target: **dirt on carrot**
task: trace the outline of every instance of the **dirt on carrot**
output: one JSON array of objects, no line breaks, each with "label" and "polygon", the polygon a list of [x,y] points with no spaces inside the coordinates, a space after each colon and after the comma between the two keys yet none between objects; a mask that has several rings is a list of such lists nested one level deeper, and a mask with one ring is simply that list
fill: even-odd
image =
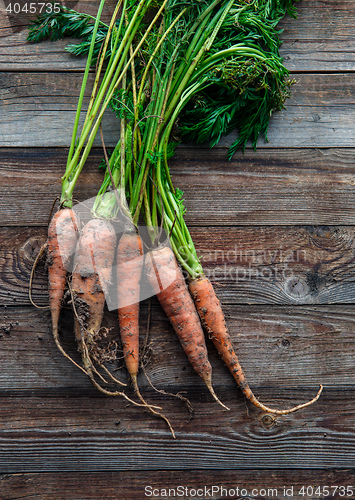
[{"label": "dirt on carrot", "polygon": [[139,315],[140,283],[142,274],[143,262],[143,244],[139,235],[135,232],[125,232],[120,239],[117,249],[117,283],[118,305],[118,314],[120,333],[126,367],[134,385],[137,390],[137,378],[139,367]]},{"label": "dirt on carrot", "polygon": [[58,327],[60,312],[66,284],[67,276],[70,269],[78,237],[79,226],[79,222],[75,212],[71,209],[66,208],[58,211],[53,217],[48,228],[47,253],[48,279],[48,286],[53,336],[58,349],[62,352],[64,356],[72,360],[63,349],[59,340]]},{"label": "dirt on carrot", "polygon": [[167,246],[163,246],[149,252],[146,256],[145,264],[147,276],[152,288],[171,323],[192,366],[201,377],[205,383],[215,400],[226,409],[228,409],[217,397],[212,386],[212,368],[208,359],[207,350],[203,330],[193,301],[189,292],[182,272],[171,249]]},{"label": "dirt on carrot", "polygon": [[117,384],[126,385],[113,377],[102,362],[103,356],[98,346],[98,341],[101,337],[100,331],[104,312],[105,298],[111,281],[112,265],[114,257],[116,244],[116,233],[111,223],[102,219],[91,219],[82,230],[76,247],[73,268],[72,278],[70,287],[73,299],[75,337],[81,353],[84,369],[96,386],[95,375],[104,380],[95,367],[101,367]]},{"label": "dirt on carrot", "polygon": [[141,402],[155,415],[166,421],[173,436],[175,439],[175,433],[168,419],[154,407],[145,401],[138,387],[139,355],[139,315],[140,283],[142,275],[143,263],[143,243],[141,237],[133,230],[124,233],[120,239],[117,249],[117,282],[118,304],[118,315],[121,339],[126,367],[131,379],[134,390]]}]

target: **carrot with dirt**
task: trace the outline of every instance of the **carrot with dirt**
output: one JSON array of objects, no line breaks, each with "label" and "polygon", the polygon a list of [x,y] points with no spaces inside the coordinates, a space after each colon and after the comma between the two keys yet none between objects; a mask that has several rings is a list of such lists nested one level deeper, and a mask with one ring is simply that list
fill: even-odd
[{"label": "carrot with dirt", "polygon": [[250,388],[236,354],[226,325],[225,319],[220,302],[216,295],[212,284],[206,276],[202,275],[201,276],[189,281],[189,289],[193,298],[202,323],[209,337],[212,341],[222,359],[240,388],[247,399],[257,407],[266,412],[279,415],[285,415],[309,406],[318,400],[323,388],[321,384],[317,394],[312,400],[289,409],[283,410],[272,409],[260,402],[254,395]]},{"label": "carrot with dirt", "polygon": [[138,387],[137,379],[139,368],[139,312],[140,290],[140,283],[142,275],[143,259],[143,244],[140,236],[133,230],[128,232],[124,232],[120,239],[117,249],[117,283],[118,305],[118,314],[119,326],[124,358],[126,367],[132,381],[133,387],[138,396],[141,397]]},{"label": "carrot with dirt", "polygon": [[162,246],[150,251],[146,256],[145,266],[148,279],[162,307],[170,321],[193,368],[201,377],[215,400],[224,408],[229,410],[218,398],[212,386],[212,368],[209,361],[205,341],[204,335],[196,309],[190,295],[183,275],[177,263],[173,251],[167,246]]},{"label": "carrot with dirt", "polygon": [[103,363],[117,360],[115,351],[110,355],[107,349],[101,349],[98,345],[101,338],[101,324],[104,310],[105,298],[112,278],[112,265],[116,249],[117,238],[115,229],[109,221],[99,218],[93,218],[82,229],[76,248],[73,266],[72,280],[69,286],[71,291],[74,314],[74,327],[76,340],[81,354],[84,369],[94,386],[101,392],[109,396],[121,396],[134,405],[147,408],[165,418],[153,409],[161,407],[154,407],[142,401],[142,405],[129,398],[123,391],[112,391],[104,388],[97,380],[107,383],[106,379],[101,374],[96,367],[101,368],[112,381],[120,385],[127,385],[116,379]]},{"label": "carrot with dirt", "polygon": [[53,217],[48,228],[47,252],[48,272],[48,287],[50,307],[52,323],[52,331],[54,340],[58,348],[62,353],[66,357],[73,361],[67,354],[62,347],[59,340],[58,326],[61,307],[67,280],[67,276],[71,268],[72,261],[78,237],[79,227],[78,219],[76,213],[71,209],[67,208],[58,211]]},{"label": "carrot with dirt", "polygon": [[[60,207],[49,223],[47,241],[45,245],[47,252],[48,276],[49,306],[50,307],[52,324],[52,332],[55,343],[61,353],[77,366],[82,369],[65,351],[60,342],[58,328],[62,302],[64,297],[68,274],[70,270],[73,256],[78,239],[79,223],[78,218],[74,210],[72,210],[72,200],[67,200],[65,194],[64,179],[66,175],[70,175],[69,166],[69,159],[74,148],[85,89],[87,82],[95,44],[93,39],[90,47],[83,79],[77,107],[76,115],[72,135],[72,140],[65,174],[62,180],[62,195]],[[93,37],[96,36],[99,24],[99,21],[105,0],[102,0],[98,12],[93,31]],[[32,274],[31,272],[30,291],[30,300],[31,298]],[[71,184],[74,190],[75,183]]]},{"label": "carrot with dirt", "polygon": [[72,261],[78,237],[79,227],[78,218],[74,210],[68,208],[57,211],[51,220],[48,227],[48,235],[46,243],[42,246],[39,253],[36,258],[32,268],[29,286],[29,297],[31,302],[35,307],[47,310],[48,306],[37,306],[32,299],[32,283],[35,270],[39,259],[47,252],[48,282],[49,308],[51,313],[52,331],[54,340],[56,345],[62,354],[78,366],[68,354],[64,350],[60,342],[58,328],[61,309],[66,287],[67,279],[71,269]]},{"label": "carrot with dirt", "polygon": [[100,335],[101,325],[104,311],[105,299],[111,279],[112,267],[116,246],[116,232],[110,222],[102,219],[92,219],[83,227],[76,247],[70,287],[75,315],[74,322],[75,335],[81,355],[84,369],[97,388],[97,383],[94,377],[94,373],[102,378],[95,366],[95,363],[101,368],[117,383],[125,385],[112,376],[103,363],[108,359],[102,359],[102,354],[97,346]]},{"label": "carrot with dirt", "polygon": [[168,419],[161,413],[155,410],[155,407],[147,403],[141,394],[138,385],[138,374],[140,361],[139,356],[140,351],[139,346],[139,316],[140,284],[143,266],[143,243],[141,238],[132,227],[124,232],[119,242],[117,249],[117,281],[118,303],[118,315],[120,334],[126,368],[130,376],[134,390],[141,402],[154,414],[165,420],[175,439],[175,433]]}]

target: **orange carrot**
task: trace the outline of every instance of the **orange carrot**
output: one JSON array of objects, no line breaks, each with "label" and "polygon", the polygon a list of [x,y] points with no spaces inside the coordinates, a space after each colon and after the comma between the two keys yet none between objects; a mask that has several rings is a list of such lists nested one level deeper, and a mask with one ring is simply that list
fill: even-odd
[{"label": "orange carrot", "polygon": [[113,377],[101,361],[96,343],[98,338],[104,311],[105,297],[111,280],[112,264],[114,258],[116,243],[116,234],[114,228],[108,221],[101,219],[92,219],[82,229],[75,253],[71,286],[75,316],[75,333],[85,370],[95,386],[99,388],[94,378],[94,372],[101,378],[94,365],[94,362],[103,369],[114,381],[123,384]]},{"label": "orange carrot", "polygon": [[71,288],[75,318],[75,334],[81,354],[85,371],[96,388],[105,394],[111,396],[121,396],[134,405],[146,407],[148,405],[138,403],[129,398],[124,392],[106,390],[95,380],[95,375],[106,383],[105,379],[97,370],[95,365],[101,368],[115,382],[121,385],[126,385],[115,378],[103,363],[97,344],[104,310],[105,297],[111,281],[112,267],[116,244],[116,236],[114,228],[108,221],[101,219],[93,219],[86,224],[82,230],[76,248],[74,260]]},{"label": "orange carrot", "polygon": [[145,401],[140,392],[137,379],[139,367],[139,315],[140,283],[142,274],[143,262],[143,243],[140,236],[135,232],[125,232],[120,239],[117,250],[117,281],[118,303],[118,313],[120,332],[126,367],[131,378],[134,390],[142,403],[154,414],[160,417],[166,421],[175,439],[175,433],[168,419],[161,413],[157,411],[149,404]]},{"label": "orange carrot", "polygon": [[116,234],[114,228],[108,221],[101,219],[92,219],[83,227],[76,247],[73,267],[72,282],[72,290],[76,295],[76,307],[78,312],[82,311],[83,321],[85,324],[85,330],[91,335],[95,335],[100,329],[102,320],[105,301],[105,295],[111,280],[112,264],[114,257],[116,242]]},{"label": "orange carrot", "polygon": [[193,368],[202,378],[215,400],[228,410],[227,407],[221,403],[216,395],[212,386],[212,369],[208,359],[207,350],[205,342],[204,333],[194,304],[188,289],[182,272],[170,247],[159,247],[147,253],[145,264],[148,279],[159,301],[170,321]]},{"label": "orange carrot", "polygon": [[66,208],[58,211],[53,217],[48,228],[48,258],[48,285],[53,335],[56,345],[63,354],[72,361],[70,357],[64,351],[59,341],[58,326],[61,304],[64,294],[67,274],[70,269],[73,254],[76,246],[78,235],[78,220],[75,212],[71,209]]},{"label": "orange carrot", "polygon": [[131,378],[135,391],[138,393],[137,378],[139,367],[139,313],[140,285],[143,263],[143,244],[139,235],[134,232],[125,232],[120,239],[117,250],[117,282],[118,304],[118,315],[120,331],[124,357],[127,370]]},{"label": "orange carrot", "polygon": [[245,396],[249,400],[256,406],[266,412],[281,415],[291,413],[314,403],[319,397],[322,391],[322,385],[315,398],[305,403],[286,410],[277,410],[269,408],[260,402],[254,395],[250,388],[236,354],[234,350],[226,324],[223,312],[210,280],[205,276],[189,281],[189,289],[193,298],[203,326],[217,349],[219,354],[233,376]]}]

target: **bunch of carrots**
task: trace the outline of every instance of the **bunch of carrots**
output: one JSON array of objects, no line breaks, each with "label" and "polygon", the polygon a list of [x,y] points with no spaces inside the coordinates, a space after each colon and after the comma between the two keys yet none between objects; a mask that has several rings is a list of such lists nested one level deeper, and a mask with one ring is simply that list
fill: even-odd
[{"label": "bunch of carrots", "polygon": [[[314,403],[319,397],[323,386],[311,401],[286,410],[271,409],[259,402],[249,387],[230,338],[221,306],[210,281],[204,274],[184,218],[185,211],[181,192],[173,187],[168,160],[173,155],[176,144],[172,139],[177,122],[183,136],[197,140],[209,139],[214,144],[234,127],[239,126],[239,136],[231,148],[230,154],[251,139],[255,145],[260,133],[266,134],[271,111],[282,108],[289,91],[288,74],[278,53],[279,43],[276,25],[286,12],[294,13],[291,0],[216,0],[212,1],[144,0],[119,0],[108,26],[99,21],[105,0],[101,0],[96,20],[63,8],[59,16],[48,16],[35,22],[30,33],[30,41],[38,41],[44,33],[55,38],[69,34],[83,37],[78,53],[87,52],[87,61],[62,188],[60,208],[51,221],[48,232],[49,293],[54,341],[63,354],[70,359],[59,342],[58,325],[61,304],[67,283],[71,295],[75,321],[75,335],[82,358],[82,369],[97,388],[106,394],[122,396],[132,401],[123,391],[110,391],[101,386],[104,379],[99,368],[117,384],[122,384],[106,367],[98,345],[105,301],[112,281],[117,284],[118,321],[126,367],[141,405],[165,419],[174,435],[172,427],[159,408],[146,403],[138,388],[139,354],[139,314],[140,284],[144,273],[171,323],[192,366],[202,378],[215,400],[221,404],[212,386],[212,371],[207,354],[205,333],[211,338],[219,353],[246,398],[262,410],[279,415],[290,413]],[[91,211],[92,219],[82,227],[73,208],[73,192],[98,132],[101,136],[105,157],[105,175]],[[101,129],[102,116],[109,105],[120,119],[120,138],[111,155],[107,154]],[[89,71],[95,64],[95,78],[89,106],[79,135],[78,128]],[[143,216],[150,240],[149,250],[145,253],[137,222]],[[123,227],[123,233],[118,242],[114,224],[119,219]],[[116,262],[116,277],[111,276]]]}]

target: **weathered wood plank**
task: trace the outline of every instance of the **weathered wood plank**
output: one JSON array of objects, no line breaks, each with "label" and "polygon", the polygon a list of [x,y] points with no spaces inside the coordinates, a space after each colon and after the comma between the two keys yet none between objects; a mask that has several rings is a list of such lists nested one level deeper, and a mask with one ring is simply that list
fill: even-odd
[{"label": "weathered wood plank", "polygon": [[[291,97],[286,104],[286,110],[274,114],[270,122],[268,134],[269,144],[259,140],[258,147],[285,147],[289,148],[296,147],[351,147],[354,143],[355,135],[353,125],[354,100],[355,94],[352,88],[351,74],[299,74],[297,78],[297,83],[293,88]],[[228,147],[237,135],[232,133],[220,141],[219,147]]]},{"label": "weathered wood plank", "polygon": [[[307,399],[313,394],[319,383],[332,387],[340,387],[351,391],[355,382],[354,353],[355,349],[354,330],[354,312],[351,306],[286,307],[254,306],[229,306],[224,308],[231,336],[251,386],[265,399],[264,390],[270,390],[268,398],[270,405],[287,405],[279,392],[283,388],[283,394],[289,393],[287,397],[295,404],[294,398]],[[57,350],[51,337],[49,313],[30,308],[8,308],[1,311],[0,357],[2,369],[0,375],[0,389],[4,391],[37,390],[75,388],[79,391],[90,391],[91,385],[88,379]],[[170,392],[195,387],[206,402],[211,400],[203,383],[190,366],[176,336],[154,298],[151,331],[151,356],[146,370],[153,384]],[[238,397],[238,404],[244,405],[233,380],[219,358],[212,344],[208,339],[209,355],[214,372],[214,383],[217,391],[229,390]],[[60,327],[63,346],[76,361],[80,360],[73,337],[72,316],[69,310],[65,310],[62,315]],[[116,313],[105,313],[105,325],[112,329],[108,340],[119,340]],[[146,329],[147,302],[141,305],[141,333],[143,342]],[[141,386],[149,390],[149,385],[142,374],[140,380]],[[293,395],[294,387],[303,391],[301,396]],[[118,372],[118,376],[125,380],[125,373]]]},{"label": "weathered wood plank", "polygon": [[[38,472],[119,470],[215,468],[220,469],[267,467],[272,459],[273,468],[334,467],[341,465],[351,466],[355,457],[353,453],[353,385],[355,378],[352,360],[354,349],[351,328],[354,320],[352,311],[345,307],[296,310],[289,308],[235,308],[229,310],[228,321],[233,339],[239,346],[238,352],[255,393],[272,406],[287,407],[310,398],[320,378],[325,385],[323,396],[314,406],[283,418],[269,418],[252,407],[247,411],[242,397],[209,342],[210,358],[213,368],[215,388],[222,400],[231,407],[231,412],[221,411],[188,363],[176,338],[154,301],[152,313],[151,354],[146,370],[155,387],[173,393],[185,391],[195,411],[195,419],[189,420],[189,413],[181,401],[155,394],[144,378],[140,377],[141,388],[149,401],[163,406],[177,433],[178,439],[173,443],[164,422],[120,399],[112,399],[100,395],[85,377],[57,351],[48,331],[49,318],[40,311],[27,308],[6,308],[2,317],[3,326],[13,323],[0,339],[0,405],[0,471],[5,472]],[[77,360],[68,317],[66,313],[61,323],[63,347]],[[106,314],[106,326],[114,326],[115,316]],[[146,307],[142,315],[142,332],[144,336]],[[164,464],[169,447],[169,465]]]},{"label": "weathered wood plank", "polygon": [[[354,50],[354,40],[352,33],[355,17],[354,3],[350,0],[323,0],[317,1],[307,0],[297,3],[298,13],[298,20],[287,17],[280,23],[280,29],[285,29],[281,36],[283,43],[281,52],[285,60],[285,64],[290,70],[299,72],[306,71],[354,71],[355,67]],[[51,42],[44,42],[39,45],[31,45],[26,43],[27,27],[34,15],[23,13],[10,15],[5,12],[10,1],[6,0],[0,8],[0,71],[7,71],[55,71],[59,70],[72,71],[82,71],[86,61],[71,56],[64,51],[67,42],[63,41]],[[72,7],[79,11],[95,14],[95,7],[98,3],[93,0],[82,0],[78,2],[63,2],[68,6]],[[110,0],[107,5],[103,18],[106,22],[114,2]],[[17,2],[22,5],[24,1]]]},{"label": "weathered wood plank", "polygon": [[[180,147],[170,165],[174,184],[185,192],[186,220],[189,226],[272,225],[308,224],[341,225],[355,224],[355,199],[354,195],[355,175],[354,149],[278,149],[247,151],[244,155],[238,152],[231,162],[227,162],[225,150],[184,149]],[[46,225],[53,201],[60,193],[60,178],[64,171],[67,151],[62,149],[30,149],[2,148],[0,152],[0,226],[35,226]],[[82,201],[95,195],[102,181],[102,173],[97,168],[103,157],[102,151],[96,149],[92,153],[78,182],[74,196]]]},{"label": "weathered wood plank", "polygon": [[[119,498],[123,500],[140,500],[151,493],[151,498],[161,498],[162,489],[176,488],[176,493],[169,496],[170,500],[190,500],[196,497],[193,492],[207,500],[225,498],[239,498],[243,489],[243,497],[251,497],[257,500],[264,499],[287,500],[286,491],[295,500],[304,500],[303,491],[315,491],[318,485],[321,493],[326,492],[326,485],[334,485],[333,489],[329,487],[330,494],[334,491],[333,499],[339,500],[343,491],[341,487],[345,485],[345,493],[351,494],[351,486],[354,482],[354,473],[350,470],[335,470],[331,471],[317,470],[278,471],[270,468],[270,470],[241,470],[229,471],[217,470],[168,471],[164,470],[142,474],[130,471],[112,472],[107,472],[44,474],[20,474],[0,476],[0,488],[4,497],[8,500],[17,500],[20,496],[22,500],[31,500],[40,494],[42,500],[64,500],[84,498],[88,500],[115,500]],[[226,496],[222,488],[228,489]],[[310,495],[307,498],[317,498]]]},{"label": "weathered wood plank", "polygon": [[[0,90],[2,97],[0,104],[0,147],[30,147],[69,146],[71,137],[70,132],[74,118],[81,80],[81,74],[43,73],[15,73],[0,73]],[[292,96],[287,104],[287,109],[275,114],[271,121],[268,135],[270,143],[260,140],[258,145],[260,149],[274,147],[288,148],[297,147],[348,147],[355,144],[355,131],[353,125],[355,118],[355,83],[351,74],[320,75],[316,74],[302,74],[297,77],[298,83],[294,87]],[[104,134],[106,145],[116,145],[118,125],[113,113],[108,110],[104,124]],[[228,147],[235,138],[233,133],[219,142],[221,147]]]},{"label": "weathered wood plank", "polygon": [[320,71],[355,71],[353,26],[355,17],[355,6],[353,0],[303,0],[296,3],[298,14],[297,20],[291,20],[287,18],[281,21],[279,27],[284,30],[281,36],[283,42],[281,53],[285,59],[285,65],[289,70],[298,72],[307,71],[311,72]]},{"label": "weathered wood plank", "polygon": [[350,207],[353,197],[353,185],[354,179],[352,171],[351,149],[298,150],[292,149],[249,152],[236,154],[231,162],[225,161],[225,151],[205,151],[200,149],[180,154],[179,150],[176,157],[171,163],[171,170],[174,176],[174,183],[184,191],[187,209],[186,219],[189,225],[218,225],[284,224],[353,224],[354,208]]},{"label": "weathered wood plank", "polygon": [[[74,122],[78,98],[80,91],[82,76],[77,74],[53,73],[0,73],[1,112],[0,127],[0,145],[7,146],[49,146],[70,146],[71,133]],[[107,110],[102,125],[104,137],[107,138],[107,144],[117,141],[118,128],[118,121],[111,111]],[[90,82],[86,92],[86,107],[90,94]],[[96,137],[96,144],[101,144],[101,139]],[[86,114],[82,113],[81,124]],[[89,75],[89,79],[93,80],[93,75]]]},{"label": "weathered wood plank", "polygon": [[[4,473],[55,472],[128,471],[216,469],[220,470],[269,469],[272,463],[273,470],[286,469],[353,468],[355,458],[353,391],[341,392],[341,405],[338,392],[330,390],[312,407],[289,417],[274,419],[267,415],[259,416],[252,409],[248,416],[244,408],[243,415],[232,403],[230,412],[221,411],[209,402],[203,401],[196,405],[195,419],[189,420],[181,405],[174,405],[164,400],[164,411],[175,427],[177,439],[173,440],[163,422],[141,410],[123,406],[122,402],[107,398],[83,397],[78,398],[46,397],[1,397],[0,470]],[[149,401],[161,404],[162,400],[149,394]]]},{"label": "weathered wood plank", "polygon": [[[355,303],[354,253],[355,229],[349,226],[333,227],[307,227],[267,227],[199,228],[193,227],[191,233],[206,274],[216,286],[222,302],[226,304],[292,304],[296,305],[311,304]],[[31,268],[41,245],[45,242],[47,231],[43,228],[0,228],[0,299],[3,304],[14,305],[29,305],[28,288]],[[34,300],[41,305],[48,303],[46,270],[43,264],[38,266],[32,289]]]},{"label": "weathered wood plank", "polygon": [[[26,149],[19,151],[15,149],[1,149],[0,154],[2,162],[0,166],[1,189],[0,210],[2,215],[0,225],[11,226],[19,220],[26,220],[25,225],[48,225],[48,220],[51,208],[56,197],[60,196],[61,184],[61,177],[64,173],[67,155],[67,150],[59,149]],[[94,151],[88,160],[76,186],[75,197],[83,201],[96,195],[103,179],[103,171],[99,172],[98,166],[103,158],[102,149]]]}]

